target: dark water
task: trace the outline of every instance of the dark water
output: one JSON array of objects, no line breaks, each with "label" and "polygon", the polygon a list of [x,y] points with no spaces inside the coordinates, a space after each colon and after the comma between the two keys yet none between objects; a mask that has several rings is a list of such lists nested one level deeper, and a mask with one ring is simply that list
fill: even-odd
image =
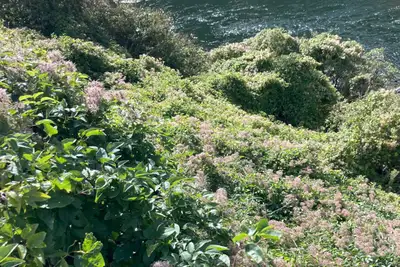
[{"label": "dark water", "polygon": [[170,13],[174,18],[178,29],[185,32],[194,34],[205,47],[214,47],[223,43],[238,41],[251,36],[264,28],[275,27],[282,27],[297,35],[306,34],[312,32],[321,32],[326,31],[338,34],[345,38],[349,38],[359,41],[368,48],[384,47],[389,58],[400,67],[400,0],[247,0],[162,0],[144,0],[140,5],[162,8]]}]

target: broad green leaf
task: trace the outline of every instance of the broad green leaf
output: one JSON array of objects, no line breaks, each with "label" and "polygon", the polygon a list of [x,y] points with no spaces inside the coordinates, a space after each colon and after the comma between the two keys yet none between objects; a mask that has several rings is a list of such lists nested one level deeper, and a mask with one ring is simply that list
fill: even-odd
[{"label": "broad green leaf", "polygon": [[246,233],[241,233],[237,235],[232,239],[233,241],[234,242],[239,242],[248,237],[248,234]]},{"label": "broad green leaf", "polygon": [[224,246],[216,245],[209,245],[206,249],[206,251],[212,250],[221,251],[227,251],[230,249]]},{"label": "broad green leaf", "polygon": [[59,189],[62,190],[67,191],[65,192],[70,193],[72,190],[72,185],[70,179],[66,177],[63,178],[65,179],[61,181],[58,179],[53,180],[54,185]]},{"label": "broad green leaf", "polygon": [[36,99],[40,96],[44,94],[43,92],[37,92],[39,93],[35,93],[33,96],[34,99]]},{"label": "broad green leaf", "polygon": [[59,267],[69,267],[68,263],[66,262],[64,258],[63,257],[60,261]]},{"label": "broad green leaf", "polygon": [[45,248],[46,246],[46,244],[44,242],[45,236],[46,238],[46,233],[44,232],[40,232],[35,234],[34,234],[30,236],[27,240],[27,247],[30,249],[41,248]]},{"label": "broad green leaf", "polygon": [[27,153],[23,154],[23,158],[24,158],[29,161],[32,161],[33,159],[33,155],[31,154],[25,154]]},{"label": "broad green leaf", "polygon": [[165,228],[163,233],[161,237],[161,238],[165,238],[164,239],[169,237],[174,234],[176,238],[178,236],[180,232],[180,228],[179,225],[175,224],[174,225],[173,227],[169,227]]},{"label": "broad green leaf", "polygon": [[86,236],[82,246],[82,248],[85,253],[82,257],[81,260],[82,264],[80,265],[83,267],[101,267],[105,266],[105,262],[103,257],[101,253],[102,245],[102,243],[96,239],[92,233],[87,233]]},{"label": "broad green leaf", "polygon": [[47,119],[43,119],[35,123],[36,126],[42,125],[44,126],[44,130],[50,137],[59,133],[58,132],[57,127],[51,126],[56,124],[51,120]]},{"label": "broad green leaf", "polygon": [[31,202],[42,202],[47,200],[51,198],[50,196],[42,192],[36,191],[30,191],[27,195],[27,196]]},{"label": "broad green leaf", "polygon": [[2,246],[0,248],[0,263],[4,261],[13,251],[17,248],[18,244],[8,244],[10,245]]},{"label": "broad green leaf", "polygon": [[76,139],[75,139],[69,138],[71,139],[65,139],[60,142],[62,143],[64,150],[66,150],[67,151],[71,149],[73,145],[76,141]]},{"label": "broad green leaf", "polygon": [[26,240],[27,239],[35,233],[38,227],[38,224],[30,224],[32,225],[27,225],[23,230],[21,234],[21,237]]},{"label": "broad green leaf", "polygon": [[206,246],[206,244],[211,242],[211,240],[204,240],[200,241],[200,242],[196,244],[196,248],[197,250],[201,249],[205,244]]},{"label": "broad green leaf", "polygon": [[37,161],[38,163],[42,165],[48,163],[50,159],[51,159],[55,156],[51,154],[44,156],[39,158]]},{"label": "broad green leaf", "polygon": [[268,230],[264,232],[262,232],[258,234],[257,235],[263,238],[272,240],[277,241],[279,241],[281,237],[282,233],[279,231],[272,230]]},{"label": "broad green leaf", "polygon": [[189,252],[185,251],[180,254],[180,255],[184,261],[189,262],[192,258],[192,256]]},{"label": "broad green leaf", "polygon": [[41,103],[47,101],[56,102],[58,101],[53,98],[47,97],[42,97],[40,100]]},{"label": "broad green leaf", "polygon": [[193,243],[194,242],[190,242],[187,247],[187,249],[190,253],[194,253],[195,249],[195,247]]},{"label": "broad green leaf", "polygon": [[261,219],[256,225],[256,232],[260,232],[265,228],[269,226],[268,221],[267,219]]},{"label": "broad green leaf", "polygon": [[20,258],[23,259],[26,257],[27,252],[27,248],[23,245],[18,245],[17,250]]},{"label": "broad green leaf", "polygon": [[230,260],[229,256],[228,256],[224,254],[220,256],[219,259],[219,260],[225,264],[225,265],[229,267],[230,265]]},{"label": "broad green leaf", "polygon": [[0,232],[2,237],[7,237],[11,239],[14,235],[14,233],[12,224],[8,223],[6,223],[1,227],[0,228]]},{"label": "broad green leaf", "polygon": [[83,137],[100,136],[105,136],[105,134],[102,129],[93,128],[91,129],[85,130],[82,134]]},{"label": "broad green leaf", "polygon": [[58,134],[58,132],[57,128],[52,126],[49,124],[44,124],[44,129],[47,134],[51,137],[52,136]]},{"label": "broad green leaf", "polygon": [[96,239],[93,233],[87,233],[84,240],[82,247],[83,251],[87,253],[92,251],[94,250],[98,250],[100,251],[102,247],[102,243]]},{"label": "broad green leaf", "polygon": [[161,243],[154,243],[156,244],[147,245],[146,250],[147,256],[150,257],[160,244]]},{"label": "broad green leaf", "polygon": [[22,259],[11,257],[9,257],[3,260],[0,264],[1,267],[13,267],[20,266],[20,265],[25,263],[26,262]]},{"label": "broad green leaf", "polygon": [[33,97],[33,95],[24,95],[19,97],[19,101],[21,101],[21,102],[28,99],[32,99]]},{"label": "broad green leaf", "polygon": [[259,246],[255,244],[247,244],[245,247],[246,254],[255,262],[259,264],[260,263],[263,261],[264,257],[263,258],[263,253]]},{"label": "broad green leaf", "polygon": [[38,121],[34,124],[37,126],[47,124],[55,124],[54,121],[53,121],[49,119],[44,119],[39,121]]},{"label": "broad green leaf", "polygon": [[51,198],[47,201],[48,207],[48,208],[52,209],[59,208],[63,208],[69,205],[74,202],[75,198],[71,196],[64,194],[61,193],[57,194],[53,194]]}]

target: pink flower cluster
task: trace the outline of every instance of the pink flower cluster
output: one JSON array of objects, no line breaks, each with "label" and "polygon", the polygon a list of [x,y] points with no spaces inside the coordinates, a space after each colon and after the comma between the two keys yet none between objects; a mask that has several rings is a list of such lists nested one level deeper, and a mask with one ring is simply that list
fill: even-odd
[{"label": "pink flower cluster", "polygon": [[212,135],[214,131],[212,129],[210,124],[205,122],[202,122],[200,126],[199,135],[203,143],[203,151],[208,154],[210,154],[210,155],[215,153],[215,147],[212,141]]},{"label": "pink flower cluster", "polygon": [[62,72],[76,72],[76,68],[74,64],[70,61],[66,61],[59,50],[54,50],[49,52],[48,51],[47,57],[48,61],[42,61],[38,63],[38,67],[41,72],[44,73],[48,73],[49,77],[55,79],[59,77]]},{"label": "pink flower cluster", "polygon": [[225,205],[228,201],[228,195],[227,191],[223,188],[219,188],[215,193],[214,197],[216,202],[221,205]]},{"label": "pink flower cluster", "polygon": [[171,267],[171,265],[166,261],[159,261],[152,263],[151,267]]},{"label": "pink flower cluster", "polygon": [[104,92],[105,91],[102,83],[95,81],[91,81],[85,89],[84,91],[85,95],[85,101],[88,111],[94,114],[98,112],[103,98]]},{"label": "pink flower cluster", "polygon": [[104,88],[103,84],[97,81],[93,81],[88,84],[84,91],[85,95],[85,103],[87,108],[89,112],[94,114],[98,112],[100,108],[102,101],[102,100],[109,101],[117,100],[120,101],[124,101],[127,99],[125,91],[116,90],[114,91],[106,91]]},{"label": "pink flower cluster", "polygon": [[11,103],[11,101],[7,93],[6,89],[0,88],[0,109],[7,109]]}]

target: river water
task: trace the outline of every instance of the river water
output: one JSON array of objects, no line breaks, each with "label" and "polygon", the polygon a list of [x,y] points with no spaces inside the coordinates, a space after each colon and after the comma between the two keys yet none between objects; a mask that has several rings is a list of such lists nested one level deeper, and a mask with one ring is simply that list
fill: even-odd
[{"label": "river water", "polygon": [[325,31],[338,34],[345,38],[350,38],[360,42],[368,48],[374,48],[381,47],[385,48],[388,57],[400,67],[400,0],[246,0],[144,0],[139,4],[163,9],[172,15],[177,29],[184,32],[194,34],[205,47],[211,48],[224,43],[237,41],[252,36],[264,28],[277,27],[282,27],[297,35],[303,35],[312,32],[321,32]]}]

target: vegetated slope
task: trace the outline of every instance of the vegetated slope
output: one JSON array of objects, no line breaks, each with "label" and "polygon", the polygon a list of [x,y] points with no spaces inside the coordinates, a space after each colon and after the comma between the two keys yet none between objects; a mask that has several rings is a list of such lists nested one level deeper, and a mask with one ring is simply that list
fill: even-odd
[{"label": "vegetated slope", "polygon": [[[400,199],[397,190],[400,97],[391,91],[377,90],[388,85],[396,70],[376,52],[367,54],[355,42],[343,42],[336,36],[323,34],[307,40],[297,40],[281,30],[267,30],[242,43],[225,46],[209,52],[213,63],[208,73],[185,78],[156,59],[146,56],[132,59],[89,42],[67,37],[47,39],[31,31],[0,28],[0,117],[1,129],[0,146],[1,208],[3,216],[0,227],[1,251],[0,264],[7,266],[264,266],[397,266],[400,262]],[[286,123],[310,128],[297,128]]]},{"label": "vegetated slope", "polygon": [[9,27],[27,27],[38,31],[49,38],[52,34],[60,36],[65,35],[77,38],[84,38],[101,44],[112,49],[117,48],[132,57],[137,57],[142,54],[148,54],[154,57],[163,58],[166,65],[177,69],[184,75],[195,75],[204,69],[207,59],[205,51],[195,44],[194,40],[188,36],[174,32],[172,19],[162,11],[143,8],[139,8],[131,1],[101,0],[43,0],[39,1],[23,0],[1,0],[0,5],[0,20]]}]

